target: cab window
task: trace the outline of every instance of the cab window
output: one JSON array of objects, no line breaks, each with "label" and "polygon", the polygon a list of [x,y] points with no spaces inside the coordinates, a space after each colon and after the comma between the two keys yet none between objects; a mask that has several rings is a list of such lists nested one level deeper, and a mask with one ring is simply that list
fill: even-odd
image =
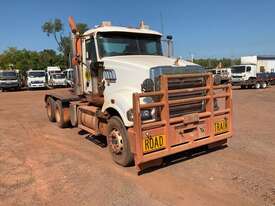
[{"label": "cab window", "polygon": [[86,45],[86,58],[87,60],[91,60],[92,62],[96,62],[97,60],[96,53],[95,42],[93,36],[91,39],[87,39],[85,43]]},{"label": "cab window", "polygon": [[251,71],[251,67],[250,66],[246,68],[246,71],[249,72]]}]

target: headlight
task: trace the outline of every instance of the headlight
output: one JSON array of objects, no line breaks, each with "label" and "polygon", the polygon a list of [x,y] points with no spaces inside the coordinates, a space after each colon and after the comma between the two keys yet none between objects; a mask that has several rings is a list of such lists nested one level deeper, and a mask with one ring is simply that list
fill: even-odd
[{"label": "headlight", "polygon": [[[153,109],[144,109],[146,110],[141,110],[141,120],[144,121],[153,119],[152,110]],[[127,113],[127,117],[129,121],[133,121],[134,117],[133,115],[133,111],[131,108]]]},{"label": "headlight", "polygon": [[219,107],[217,99],[214,99],[214,111],[218,111],[219,109]]},{"label": "headlight", "polygon": [[127,118],[129,121],[133,121],[134,117],[133,116],[133,110],[131,109],[129,110],[128,110],[127,114]]},{"label": "headlight", "polygon": [[150,92],[154,91],[154,81],[151,79],[145,79],[142,84],[141,87],[142,91],[145,92]]},{"label": "headlight", "polygon": [[152,118],[152,110],[151,109],[147,109],[145,110],[141,110],[141,119],[142,121],[151,120]]}]

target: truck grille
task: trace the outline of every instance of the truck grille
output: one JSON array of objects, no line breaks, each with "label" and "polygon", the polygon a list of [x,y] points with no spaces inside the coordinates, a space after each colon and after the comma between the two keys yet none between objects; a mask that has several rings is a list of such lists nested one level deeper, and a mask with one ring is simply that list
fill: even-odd
[{"label": "truck grille", "polygon": [[[200,100],[198,101],[194,101],[187,104],[182,104],[174,105],[169,107],[170,115],[170,117],[175,117],[184,115],[192,113],[204,112],[205,110],[205,104],[204,100]],[[181,79],[169,80],[168,85],[168,90],[189,89],[198,87],[202,87],[206,86],[206,84],[203,78],[193,78],[191,79]],[[168,96],[168,100],[173,100],[186,99],[196,97],[201,97],[206,95],[205,92],[199,91],[190,91],[186,92],[173,94],[169,94]]]},{"label": "truck grille", "polygon": [[[172,67],[168,66],[164,67],[159,67],[151,68],[150,72],[150,76],[155,82],[156,91],[160,90],[159,81],[160,83],[159,77],[164,74],[178,74],[199,73],[206,72],[201,66],[193,65],[183,67]],[[184,115],[192,113],[201,112],[205,111],[205,99],[200,101],[194,101],[190,103],[186,104],[180,104],[174,105],[169,107],[170,113],[170,117],[175,117]],[[168,85],[168,90],[189,89],[198,87],[202,87],[206,85],[204,78],[200,77],[196,78],[192,77],[193,78],[178,78],[169,80]],[[205,92],[199,91],[194,91],[190,92],[186,92],[174,94],[169,94],[168,99],[173,100],[185,99],[193,97],[201,97],[206,95]]]},{"label": "truck grille", "polygon": [[42,81],[36,80],[38,81],[31,81],[32,84],[41,84],[45,82]]}]

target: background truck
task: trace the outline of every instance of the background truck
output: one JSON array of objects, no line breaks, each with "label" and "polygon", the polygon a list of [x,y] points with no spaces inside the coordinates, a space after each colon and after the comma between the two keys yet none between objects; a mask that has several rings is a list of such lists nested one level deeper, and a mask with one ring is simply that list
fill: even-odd
[{"label": "background truck", "polygon": [[[163,56],[161,42],[161,33],[149,29],[142,21],[138,28],[112,26],[110,22],[104,22],[99,26],[80,35],[76,28],[74,20],[70,16],[69,21],[72,32],[72,39],[74,74],[74,87],[72,92],[56,94],[52,93],[45,95],[45,99],[47,114],[50,121],[55,122],[62,128],[69,126],[77,127],[93,135],[98,135],[105,137],[113,160],[120,165],[127,166],[134,163],[138,172],[148,166],[156,163],[163,157],[203,145],[215,146],[225,144],[232,135],[232,101],[231,84],[214,86],[212,74],[207,72],[200,66],[183,60],[179,58],[175,59]],[[219,101],[223,103],[218,107],[214,107]]]},{"label": "background truck", "polygon": [[4,91],[9,90],[17,90],[21,88],[21,82],[18,71],[13,70],[0,70],[0,90]]},{"label": "background truck", "polygon": [[258,89],[261,88],[265,88],[271,84],[273,80],[274,76],[272,73],[262,72],[257,71],[257,65],[253,64],[246,64],[242,65],[236,65],[231,68],[232,78],[231,76],[232,84],[232,85],[237,86],[241,86],[241,88],[254,88]]},{"label": "background truck", "polygon": [[67,85],[67,83],[65,75],[63,72],[54,72],[56,73],[52,73],[49,75],[48,82],[48,86],[51,87],[66,87]]},{"label": "background truck", "polygon": [[74,69],[70,68],[69,68],[65,70],[64,71],[63,73],[65,74],[66,82],[67,86],[69,87],[73,87],[74,79]]},{"label": "background truck", "polygon": [[231,68],[213,68],[215,69],[211,69],[210,72],[212,72],[215,78],[216,75],[219,79],[220,78],[221,85],[222,84],[226,84],[230,82],[231,82]]},{"label": "background truck", "polygon": [[43,70],[28,70],[27,73],[27,86],[29,89],[38,88],[46,88],[47,84],[46,86],[46,72]]}]

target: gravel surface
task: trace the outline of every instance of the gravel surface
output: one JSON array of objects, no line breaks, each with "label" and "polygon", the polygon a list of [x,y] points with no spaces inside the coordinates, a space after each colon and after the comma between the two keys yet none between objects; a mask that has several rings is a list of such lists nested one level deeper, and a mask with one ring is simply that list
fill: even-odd
[{"label": "gravel surface", "polygon": [[169,158],[167,165],[150,171],[140,176],[136,176],[136,171],[134,167],[123,168],[113,163],[106,147],[102,146],[99,141],[80,132],[78,128],[60,129],[47,119],[43,100],[43,96],[48,91],[36,91],[4,92],[0,93],[0,206],[19,205],[109,205],[138,205],[188,205],[221,206],[226,205],[275,206],[275,87],[264,90],[241,90],[235,89],[233,93],[234,115],[234,137],[229,140],[228,146],[214,151],[206,152],[202,151],[198,154],[193,151],[179,155],[175,158]]}]

